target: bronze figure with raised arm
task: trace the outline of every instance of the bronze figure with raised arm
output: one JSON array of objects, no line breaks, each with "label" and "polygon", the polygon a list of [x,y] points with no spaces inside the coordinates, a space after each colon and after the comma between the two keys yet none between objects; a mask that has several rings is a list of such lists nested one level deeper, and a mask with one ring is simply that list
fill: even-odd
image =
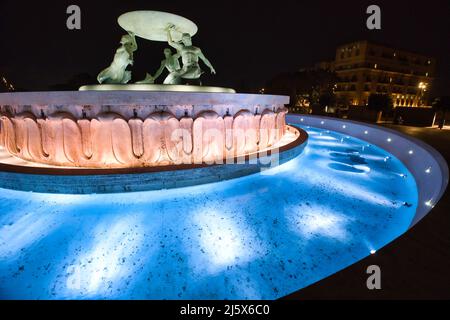
[{"label": "bronze figure with raised arm", "polygon": [[181,55],[177,53],[173,55],[171,49],[167,48],[164,51],[165,59],[161,61],[160,67],[156,72],[154,76],[148,73],[146,74],[146,78],[141,81],[135,83],[140,84],[153,84],[156,80],[162,73],[166,68],[169,72],[169,74],[164,81],[164,84],[180,84],[180,78],[178,74],[181,69],[179,61],[180,56]]},{"label": "bronze figure with raised arm", "polygon": [[202,71],[199,64],[199,58],[209,67],[212,74],[215,74],[216,72],[209,60],[205,57],[200,48],[193,46],[190,34],[186,33],[182,34],[182,39],[180,43],[172,41],[171,33],[173,26],[167,29],[168,44],[172,47],[176,49],[182,60],[182,68],[178,71],[174,72],[171,79],[165,79],[170,81],[174,80],[178,77],[182,79],[199,79],[203,72]]},{"label": "bronze figure with raised arm", "polygon": [[124,84],[128,83],[131,79],[131,71],[126,71],[127,65],[133,65],[134,61],[134,53],[138,48],[134,33],[130,32],[128,33],[130,34],[122,36],[121,41],[121,46],[116,51],[113,61],[110,66],[99,73],[97,79],[100,84],[104,83],[111,84]]}]

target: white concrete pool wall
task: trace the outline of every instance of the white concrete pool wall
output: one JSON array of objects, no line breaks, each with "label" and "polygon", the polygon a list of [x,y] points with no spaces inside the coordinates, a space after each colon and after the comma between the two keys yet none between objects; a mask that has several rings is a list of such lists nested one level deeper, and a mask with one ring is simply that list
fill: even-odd
[{"label": "white concrete pool wall", "polygon": [[449,174],[447,163],[440,153],[430,146],[422,141],[394,130],[371,124],[319,116],[288,114],[286,120],[288,124],[296,124],[308,126],[334,131],[364,140],[385,150],[399,159],[413,175],[417,183],[419,201],[415,215],[411,223],[410,228],[423,218],[433,207],[439,200],[445,191],[448,184]]}]

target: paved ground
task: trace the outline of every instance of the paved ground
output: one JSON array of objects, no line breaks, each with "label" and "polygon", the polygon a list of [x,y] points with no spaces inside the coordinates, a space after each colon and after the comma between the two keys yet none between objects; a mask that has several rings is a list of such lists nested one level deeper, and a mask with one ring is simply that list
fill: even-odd
[{"label": "paved ground", "polygon": [[[303,289],[286,297],[288,299],[450,299],[450,188],[447,189],[443,197],[431,212],[413,228],[392,243],[380,250],[375,254],[317,283]],[[441,130],[434,128],[421,128],[390,125],[384,125],[408,134],[424,141],[438,150],[450,164],[450,130]],[[368,290],[366,286],[366,268],[373,264],[380,265],[382,276],[382,290]]]}]

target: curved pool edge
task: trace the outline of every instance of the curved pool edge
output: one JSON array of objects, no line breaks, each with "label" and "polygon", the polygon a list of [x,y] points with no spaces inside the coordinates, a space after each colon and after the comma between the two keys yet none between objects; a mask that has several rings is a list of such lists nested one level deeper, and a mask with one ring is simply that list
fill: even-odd
[{"label": "curved pool edge", "polygon": [[[388,236],[385,226],[394,226],[393,233],[406,231],[415,212],[415,207],[402,206],[403,201],[417,203],[416,183],[410,173],[406,180],[398,176],[399,172],[406,173],[406,167],[395,158],[385,164],[382,158],[391,155],[378,147],[366,148],[366,142],[333,132],[308,128],[309,138],[308,145],[302,155],[277,168],[238,179],[195,187],[158,191],[142,194],[125,193],[121,196],[99,195],[80,197],[31,194],[23,192],[4,192],[9,211],[5,212],[6,222],[17,226],[32,225],[28,230],[41,230],[34,222],[42,216],[47,217],[43,235],[33,241],[45,241],[45,245],[29,246],[22,253],[21,246],[15,246],[19,265],[10,257],[11,277],[25,258],[34,263],[35,269],[47,265],[45,258],[41,256],[42,249],[50,244],[55,253],[62,252],[57,263],[52,263],[50,283],[43,273],[42,288],[56,288],[56,294],[49,298],[93,298],[92,293],[71,289],[64,278],[65,270],[58,268],[76,261],[83,262],[97,252],[99,260],[82,270],[88,284],[94,271],[90,266],[106,263],[113,266],[116,261],[129,272],[123,274],[126,280],[134,272],[144,276],[130,282],[138,288],[164,287],[167,291],[156,293],[158,298],[175,299],[179,291],[170,289],[176,278],[159,284],[153,277],[149,282],[147,275],[156,267],[171,265],[174,270],[188,270],[179,276],[183,284],[190,276],[198,284],[198,274],[206,277],[200,281],[209,287],[209,283],[218,284],[206,292],[192,284],[190,295],[183,298],[214,298],[277,299],[314,281],[321,281],[321,277],[368,253],[371,248],[381,248]],[[338,171],[327,164],[338,162],[330,151],[351,155],[360,150],[371,157],[366,163],[375,177],[383,177],[383,181],[395,180],[391,187],[368,186],[367,192],[359,198],[357,186],[365,187],[367,175],[361,172]],[[135,290],[120,278],[112,278],[122,295],[113,295],[113,299],[128,298],[155,298],[150,289],[135,296]],[[144,236],[143,240],[127,242],[121,254],[130,254],[125,265],[115,256],[116,241],[122,243],[124,238],[136,238],[136,232]],[[217,280],[225,277],[237,286],[223,291],[220,297],[216,290],[225,286]],[[16,288],[28,283],[20,279],[10,285],[10,292],[20,295]],[[251,278],[251,291],[246,291],[241,285],[248,274]],[[33,212],[26,221],[20,221],[15,208],[26,214]],[[177,260],[178,255],[164,253],[179,248],[184,261]],[[108,294],[99,286],[96,291],[98,298],[106,298]],[[61,243],[70,243],[70,247],[53,248],[54,241]],[[104,243],[110,244],[111,251],[105,253],[111,260],[102,260],[105,255]],[[52,292],[34,289],[37,281],[33,280],[33,288],[28,293]],[[179,212],[189,213],[189,219],[179,219]],[[36,270],[25,264],[26,273]],[[273,272],[275,282],[266,281]],[[147,261],[136,248],[142,248]],[[217,242],[217,236],[221,236],[225,242]],[[56,216],[55,226],[49,219]],[[383,192],[399,190],[398,194]],[[320,229],[313,230],[319,221]],[[83,247],[80,253],[73,249]],[[141,266],[136,258],[144,261]],[[361,209],[368,214],[361,215]],[[13,239],[18,237],[11,232]]]},{"label": "curved pool edge", "polygon": [[295,114],[287,114],[286,119],[287,123],[315,127],[321,129],[334,131],[344,134],[366,141],[383,149],[393,155],[402,162],[415,178],[417,186],[419,203],[417,205],[417,209],[409,228],[413,227],[418,222],[429,213],[434,206],[440,199],[444,193],[448,185],[449,179],[449,171],[447,163],[441,154],[431,146],[420,140],[392,129],[381,127],[377,125],[349,120],[338,119],[329,117]]},{"label": "curved pool edge", "polygon": [[62,194],[94,194],[132,192],[151,191],[187,187],[223,181],[243,177],[276,167],[289,161],[300,155],[306,147],[308,140],[308,134],[297,126],[293,126],[299,133],[297,138],[286,145],[233,159],[233,163],[213,164],[185,164],[164,166],[108,169],[83,169],[31,167],[0,164],[0,188],[28,192]]}]

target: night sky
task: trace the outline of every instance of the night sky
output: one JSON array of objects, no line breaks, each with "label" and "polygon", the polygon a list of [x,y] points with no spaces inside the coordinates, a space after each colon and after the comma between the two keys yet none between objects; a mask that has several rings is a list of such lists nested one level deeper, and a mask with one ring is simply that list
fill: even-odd
[{"label": "night sky", "polygon": [[[333,60],[337,46],[346,42],[366,39],[432,56],[438,59],[438,80],[434,88],[435,94],[450,94],[450,1],[331,1],[327,0],[301,1],[246,1],[184,1],[170,0],[84,1],[72,0],[42,1],[0,0],[0,27],[2,38],[2,47],[0,51],[0,71],[18,87],[30,90],[44,90],[52,85],[68,82],[75,74],[88,73],[94,76],[110,64],[121,37],[125,33],[118,25],[115,19],[122,13],[135,10],[160,10],[178,14],[190,19],[198,25],[199,31],[193,39],[195,45],[201,48],[217,70],[217,76],[207,75],[203,81],[204,85],[214,85],[238,88],[258,88],[277,73],[295,70],[323,60]],[[141,80],[147,71],[154,74],[163,56],[162,51],[167,45],[161,42],[152,42],[138,38],[139,49],[135,54],[135,64],[132,68],[134,81]],[[82,31],[69,31],[66,27],[66,8],[71,4],[80,5],[82,12]],[[382,30],[371,31],[366,28],[366,7],[371,4],[379,4],[382,12]]]}]

